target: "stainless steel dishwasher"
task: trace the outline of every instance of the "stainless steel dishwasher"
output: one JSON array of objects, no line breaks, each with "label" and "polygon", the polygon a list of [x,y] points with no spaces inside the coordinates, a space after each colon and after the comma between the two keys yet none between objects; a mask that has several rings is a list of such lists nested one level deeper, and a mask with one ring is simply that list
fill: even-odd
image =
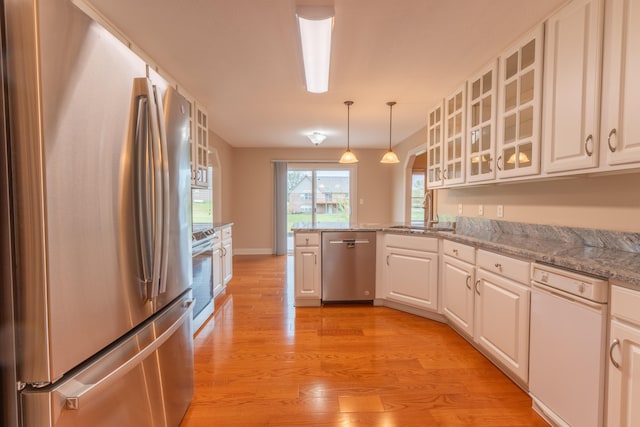
[{"label": "stainless steel dishwasher", "polygon": [[339,232],[322,232],[322,302],[355,302],[370,301],[374,300],[375,288],[376,233],[372,231],[343,231]]}]

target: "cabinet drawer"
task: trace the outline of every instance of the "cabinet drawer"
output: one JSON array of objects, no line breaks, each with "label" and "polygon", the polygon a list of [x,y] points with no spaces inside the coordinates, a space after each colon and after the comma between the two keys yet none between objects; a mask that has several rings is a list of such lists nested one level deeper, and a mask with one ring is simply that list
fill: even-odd
[{"label": "cabinet drawer", "polygon": [[611,286],[611,316],[632,322],[640,325],[640,292],[618,286]]},{"label": "cabinet drawer", "polygon": [[396,234],[386,234],[385,239],[385,245],[388,246],[406,249],[410,249],[423,251],[436,252],[438,251],[438,239],[431,237],[411,236]]},{"label": "cabinet drawer", "polygon": [[447,240],[443,240],[443,252],[444,254],[471,264],[475,264],[475,248],[459,243]]},{"label": "cabinet drawer", "polygon": [[295,246],[320,246],[320,233],[295,233]]},{"label": "cabinet drawer", "polygon": [[487,251],[483,250],[477,250],[477,265],[486,270],[506,277],[528,286],[530,281],[530,262],[524,261]]}]

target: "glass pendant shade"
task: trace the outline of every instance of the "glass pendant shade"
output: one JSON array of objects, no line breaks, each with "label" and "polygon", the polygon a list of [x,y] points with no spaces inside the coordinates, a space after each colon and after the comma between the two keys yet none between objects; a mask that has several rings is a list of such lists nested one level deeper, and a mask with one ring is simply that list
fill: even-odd
[{"label": "glass pendant shade", "polygon": [[399,160],[396,154],[392,151],[387,151],[384,155],[380,161],[380,163],[389,163],[387,164],[399,163]]},{"label": "glass pendant shade", "polygon": [[392,134],[392,109],[396,102],[391,101],[386,103],[390,108],[390,115],[389,138],[389,150],[385,153],[380,161],[380,163],[390,164],[399,163],[399,160],[396,154],[392,150],[391,146]]},{"label": "glass pendant shade", "polygon": [[349,150],[346,150],[342,155],[339,161],[341,163],[357,163],[358,161],[357,157]]},{"label": "glass pendant shade", "polygon": [[358,161],[357,157],[350,151],[349,140],[349,115],[350,107],[353,103],[353,101],[345,101],[344,103],[347,107],[348,114],[347,129],[347,148],[340,158],[339,163],[357,163]]},{"label": "glass pendant shade", "polygon": [[[518,162],[519,164],[531,162],[527,155],[523,152],[519,152],[518,155]],[[511,155],[507,161],[508,164],[515,164],[516,160],[516,155],[515,153]]]}]

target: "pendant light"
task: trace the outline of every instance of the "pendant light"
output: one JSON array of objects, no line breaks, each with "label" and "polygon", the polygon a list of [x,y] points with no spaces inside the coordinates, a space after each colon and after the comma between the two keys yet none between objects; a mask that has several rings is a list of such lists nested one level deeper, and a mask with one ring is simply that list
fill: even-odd
[{"label": "pendant light", "polygon": [[396,154],[392,150],[391,146],[392,126],[392,108],[396,103],[395,101],[391,101],[386,103],[390,108],[389,144],[389,150],[384,155],[380,161],[380,163],[384,163],[389,164],[399,163],[399,160]]},{"label": "pendant light", "polygon": [[339,163],[357,163],[358,161],[357,157],[350,151],[349,140],[349,113],[350,107],[353,103],[353,101],[345,101],[344,103],[347,107],[348,114],[347,129],[347,148],[340,158]]}]

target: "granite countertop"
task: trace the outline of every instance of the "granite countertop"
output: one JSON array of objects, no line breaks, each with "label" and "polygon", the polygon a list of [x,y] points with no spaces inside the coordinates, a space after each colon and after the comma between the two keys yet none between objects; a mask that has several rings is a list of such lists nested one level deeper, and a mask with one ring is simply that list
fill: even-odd
[{"label": "granite countertop", "polygon": [[393,228],[403,224],[364,224],[339,228],[315,227],[296,227],[293,232],[326,231],[380,231],[403,234],[436,236],[483,249],[547,264],[609,279],[616,283],[640,291],[640,233],[633,233],[581,228],[532,224],[462,217],[456,217],[455,231],[441,231],[437,228],[450,227],[452,223],[441,223],[429,230]]}]

